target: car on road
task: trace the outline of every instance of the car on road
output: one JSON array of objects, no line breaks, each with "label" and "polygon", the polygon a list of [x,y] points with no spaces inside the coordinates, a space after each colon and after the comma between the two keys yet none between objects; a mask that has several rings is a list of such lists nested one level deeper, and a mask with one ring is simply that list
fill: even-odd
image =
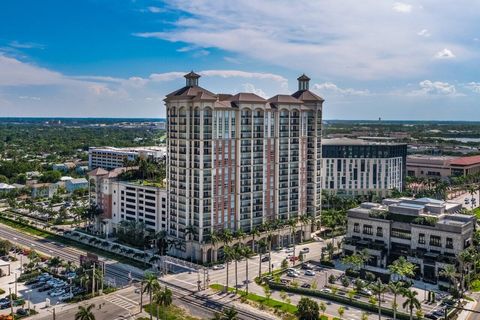
[{"label": "car on road", "polygon": [[264,262],[268,262],[270,260],[269,256],[265,256],[263,257],[262,257],[261,261]]},{"label": "car on road", "polygon": [[301,249],[301,253],[309,253],[309,251],[310,251],[308,247],[305,247]]},{"label": "car on road", "polygon": [[211,268],[214,270],[220,270],[225,268],[226,267],[222,264],[217,264],[219,265],[215,265]]},{"label": "car on road", "polygon": [[372,294],[373,294],[371,290],[364,288],[363,287],[360,291],[361,293],[368,296],[372,296]]},{"label": "car on road", "polygon": [[306,270],[305,273],[306,276],[315,276],[316,273],[312,270]]},{"label": "car on road", "polygon": [[321,292],[326,293],[332,293],[332,290],[328,288],[324,288],[320,290]]},{"label": "car on road", "polygon": [[307,283],[304,283],[300,286],[303,288],[311,288],[311,284]]},{"label": "car on road", "polygon": [[294,249],[292,248],[287,248],[285,251],[285,253],[293,253],[294,251]]}]

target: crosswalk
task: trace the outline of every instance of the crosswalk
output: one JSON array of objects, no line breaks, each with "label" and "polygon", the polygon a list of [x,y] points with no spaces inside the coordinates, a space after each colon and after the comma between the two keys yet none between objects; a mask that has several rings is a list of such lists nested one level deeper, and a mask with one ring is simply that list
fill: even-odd
[{"label": "crosswalk", "polygon": [[104,298],[107,301],[129,311],[131,311],[138,308],[138,303],[125,297],[120,296],[120,295],[115,294],[113,295],[109,295]]}]

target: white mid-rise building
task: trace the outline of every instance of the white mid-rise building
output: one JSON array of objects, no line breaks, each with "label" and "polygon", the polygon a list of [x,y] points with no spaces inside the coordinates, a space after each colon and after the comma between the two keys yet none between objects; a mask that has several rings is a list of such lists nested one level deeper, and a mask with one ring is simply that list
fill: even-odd
[{"label": "white mid-rise building", "polygon": [[321,174],[323,185],[323,189],[328,192],[340,195],[367,195],[371,193],[384,197],[388,195],[394,189],[402,191],[405,176],[407,145],[396,143],[385,143],[366,141],[358,139],[324,139],[322,142],[322,163]]},{"label": "white mid-rise building", "polygon": [[104,147],[91,147],[88,154],[89,160],[89,167],[91,171],[97,168],[102,168],[108,170],[123,167],[125,167],[126,161],[127,160],[131,162],[135,161],[138,157],[149,158],[157,160],[165,160],[167,151],[166,147],[156,146],[149,147],[136,147],[126,148]]}]

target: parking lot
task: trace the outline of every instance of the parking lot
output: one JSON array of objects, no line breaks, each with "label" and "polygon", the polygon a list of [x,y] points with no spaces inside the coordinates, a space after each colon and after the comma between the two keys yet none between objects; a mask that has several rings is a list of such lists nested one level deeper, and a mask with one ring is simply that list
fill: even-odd
[{"label": "parking lot", "polygon": [[[359,292],[352,293],[355,288],[355,279],[345,276],[343,271],[335,269],[326,268],[312,263],[306,263],[294,268],[290,268],[280,277],[280,281],[285,285],[302,287],[306,289],[313,289],[320,290],[326,293],[335,294],[368,303],[372,292],[368,287],[367,283],[363,280],[364,288]],[[436,291],[436,302],[427,302],[428,291],[415,287],[410,288],[418,293],[417,298],[422,303],[422,310],[427,317],[431,319],[440,319],[444,314],[444,307],[450,303],[449,297],[447,293]],[[393,303],[394,295],[387,291],[382,296],[382,305],[390,307]],[[408,313],[408,310],[402,310],[401,306],[405,300],[401,295],[397,295],[397,300],[398,310]],[[344,276],[348,281],[341,282]]]}]

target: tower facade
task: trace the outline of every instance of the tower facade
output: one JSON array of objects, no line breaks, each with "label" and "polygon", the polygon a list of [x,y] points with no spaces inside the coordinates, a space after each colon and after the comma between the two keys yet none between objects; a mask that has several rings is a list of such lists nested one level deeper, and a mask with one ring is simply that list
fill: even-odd
[{"label": "tower facade", "polygon": [[[223,229],[241,230],[248,234],[256,227],[269,221],[298,219],[302,216],[319,217],[321,208],[321,151],[322,109],[323,99],[308,90],[309,77],[302,75],[299,79],[299,90],[291,95],[277,95],[267,100],[253,93],[240,93],[233,95],[212,93],[198,85],[199,75],[192,72],[186,75],[186,86],[167,95],[165,100],[167,112],[168,177],[168,215],[167,232],[170,238],[185,240],[185,245],[176,246],[172,253],[185,258],[190,257],[202,261],[216,260],[209,241],[212,234]],[[309,238],[310,232],[306,231],[303,238]]]}]

